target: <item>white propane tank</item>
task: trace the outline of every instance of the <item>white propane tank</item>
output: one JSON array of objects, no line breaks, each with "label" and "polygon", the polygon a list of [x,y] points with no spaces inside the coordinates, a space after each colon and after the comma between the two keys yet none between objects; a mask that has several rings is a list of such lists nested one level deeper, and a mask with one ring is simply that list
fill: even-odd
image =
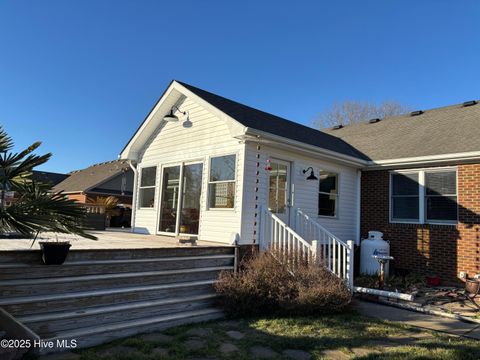
[{"label": "white propane tank", "polygon": [[[390,256],[390,246],[388,242],[383,239],[383,233],[378,231],[368,231],[368,239],[363,239],[361,243],[361,249],[360,270],[361,274],[367,274],[371,275],[378,274],[380,270],[380,265],[378,261],[371,256],[375,255],[379,255]],[[389,268],[389,263],[387,262],[385,266],[385,277],[388,278]]]}]

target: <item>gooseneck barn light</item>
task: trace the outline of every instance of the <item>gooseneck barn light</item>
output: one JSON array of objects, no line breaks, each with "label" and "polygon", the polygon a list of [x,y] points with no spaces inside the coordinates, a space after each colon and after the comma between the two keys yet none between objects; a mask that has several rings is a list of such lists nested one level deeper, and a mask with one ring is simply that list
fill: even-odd
[{"label": "gooseneck barn light", "polygon": [[[171,109],[169,113],[170,114],[165,115],[163,119],[164,121],[171,122],[178,122],[179,120],[178,116],[175,115],[175,111],[176,113],[177,111],[184,115],[188,115],[188,113],[187,111],[181,111],[178,107],[174,105]],[[188,116],[186,121],[190,121]]]},{"label": "gooseneck barn light", "polygon": [[308,167],[307,169],[303,170],[303,174],[304,174],[308,171],[311,170],[310,175],[305,179],[308,180],[318,180],[318,178],[314,175],[314,171],[312,167]]}]

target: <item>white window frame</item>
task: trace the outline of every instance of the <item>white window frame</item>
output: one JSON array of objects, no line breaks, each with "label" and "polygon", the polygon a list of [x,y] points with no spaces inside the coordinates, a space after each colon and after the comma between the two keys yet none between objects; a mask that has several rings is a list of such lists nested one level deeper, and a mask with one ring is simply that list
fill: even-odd
[{"label": "white window frame", "polygon": [[[158,179],[158,165],[145,165],[140,168],[139,171],[138,194],[138,204],[137,208],[143,210],[154,210],[156,209],[157,201],[157,188],[156,190]],[[142,198],[141,193],[142,189],[146,189],[149,188],[154,188],[154,202],[152,207],[145,207],[141,206],[141,202]],[[154,185],[144,186],[141,185],[142,181],[143,173],[143,169],[151,168],[155,167],[155,181]]]},{"label": "white window frame", "polygon": [[[318,185],[318,189],[317,194],[318,192],[317,205],[317,215],[319,218],[332,219],[338,219],[339,217],[339,208],[340,186],[340,173],[336,171],[325,169],[320,168],[318,172],[319,178]],[[318,214],[319,210],[318,205],[319,200],[319,196],[320,194],[325,195],[330,195],[332,194],[320,191],[320,174],[322,171],[334,174],[336,175],[336,190],[337,192],[335,198],[335,216],[323,215]]]},{"label": "white window frame", "polygon": [[[207,183],[207,188],[206,207],[208,211],[235,211],[237,204],[237,183],[238,173],[237,175],[238,167],[238,157],[239,159],[238,153],[234,153],[218,154],[212,155],[208,157],[208,164]],[[210,184],[223,183],[231,183],[232,181],[234,184],[234,200],[233,207],[210,207]],[[211,181],[212,159],[221,157],[225,157],[227,156],[235,156],[235,165],[234,180]]]},{"label": "white window frame", "polygon": [[[459,212],[458,211],[458,171],[457,167],[443,167],[439,168],[426,168],[402,170],[392,170],[389,174],[389,219],[390,223],[417,224],[448,225],[457,225],[459,221],[458,216]],[[439,172],[449,172],[447,171],[455,172],[456,176],[456,187],[457,209],[457,220],[427,220],[426,215],[426,207],[425,201],[426,197],[425,176],[426,173]],[[392,174],[418,174],[419,192],[419,221],[395,219],[392,217],[393,213],[392,208],[393,204],[392,199]]]}]

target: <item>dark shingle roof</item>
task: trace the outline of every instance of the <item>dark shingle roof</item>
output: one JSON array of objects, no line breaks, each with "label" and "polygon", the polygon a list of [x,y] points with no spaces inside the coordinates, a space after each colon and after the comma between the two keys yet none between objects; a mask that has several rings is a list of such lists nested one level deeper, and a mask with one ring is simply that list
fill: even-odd
[{"label": "dark shingle roof", "polygon": [[54,186],[54,191],[75,192],[84,192],[104,182],[118,174],[122,173],[122,171],[130,169],[128,162],[125,160],[116,160],[112,161],[96,164],[84,169],[71,172],[65,180]]},{"label": "dark shingle roof", "polygon": [[422,114],[415,116],[405,115],[386,118],[376,123],[365,122],[346,126],[340,129],[324,129],[323,131],[335,136],[350,144],[373,160],[381,160],[447,154],[476,151],[480,151],[480,104],[465,107],[461,104],[425,110]]},{"label": "dark shingle roof", "polygon": [[231,117],[245,126],[254,129],[290,139],[336,152],[361,159],[366,159],[365,156],[343,140],[336,137],[300,124],[262,111],[242,104],[182,82],[176,81],[210,104]]},{"label": "dark shingle roof", "polygon": [[69,174],[65,174],[49,172],[33,170],[32,175],[33,180],[51,184],[52,185],[56,185],[64,180],[69,177]]}]

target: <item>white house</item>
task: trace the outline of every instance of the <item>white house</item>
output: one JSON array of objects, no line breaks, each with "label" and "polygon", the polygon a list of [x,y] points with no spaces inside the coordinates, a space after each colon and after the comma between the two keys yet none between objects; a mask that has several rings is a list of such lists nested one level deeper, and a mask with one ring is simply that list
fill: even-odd
[{"label": "white house", "polygon": [[176,236],[181,235],[197,237],[202,240],[231,244],[236,240],[239,245],[258,243],[260,227],[260,209],[267,209],[288,226],[295,229],[299,209],[312,221],[321,225],[341,240],[359,240],[360,170],[366,163],[366,157],[344,141],[336,137],[241,104],[178,81],[172,81],[161,97],[120,154],[120,158],[130,160],[135,172],[133,231],[143,233]]}]

